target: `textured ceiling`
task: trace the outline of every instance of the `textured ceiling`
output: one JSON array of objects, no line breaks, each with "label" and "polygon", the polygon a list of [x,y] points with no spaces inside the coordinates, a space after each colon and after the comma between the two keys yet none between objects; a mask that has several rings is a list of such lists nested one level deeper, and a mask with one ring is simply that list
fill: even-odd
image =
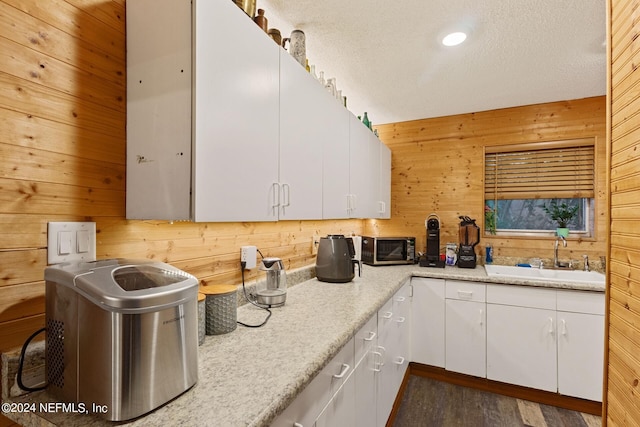
[{"label": "textured ceiling", "polygon": [[[279,28],[286,37],[294,27],[306,33],[307,58],[328,77],[335,77],[347,100],[349,110],[360,116],[365,110],[374,124],[388,123],[539,103],[604,95],[606,90],[606,0],[399,0],[257,0],[257,7],[264,9],[270,28]],[[441,46],[439,40],[445,33],[462,28],[470,34],[465,44],[451,48]]]}]

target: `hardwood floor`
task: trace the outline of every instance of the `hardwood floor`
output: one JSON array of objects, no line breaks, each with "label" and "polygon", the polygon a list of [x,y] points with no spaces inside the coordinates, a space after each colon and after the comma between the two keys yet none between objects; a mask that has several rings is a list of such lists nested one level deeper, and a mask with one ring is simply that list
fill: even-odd
[{"label": "hardwood floor", "polygon": [[480,426],[493,427],[597,427],[601,426],[601,417],[532,402],[425,378],[411,374],[393,425],[395,427],[431,427],[444,426],[476,427]]}]

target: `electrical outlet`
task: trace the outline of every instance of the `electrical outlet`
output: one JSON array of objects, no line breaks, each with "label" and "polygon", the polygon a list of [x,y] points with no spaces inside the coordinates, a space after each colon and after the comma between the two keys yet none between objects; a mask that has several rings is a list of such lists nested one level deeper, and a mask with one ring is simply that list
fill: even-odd
[{"label": "electrical outlet", "polygon": [[241,246],[241,262],[245,262],[245,269],[251,269],[256,267],[257,251],[257,246]]}]

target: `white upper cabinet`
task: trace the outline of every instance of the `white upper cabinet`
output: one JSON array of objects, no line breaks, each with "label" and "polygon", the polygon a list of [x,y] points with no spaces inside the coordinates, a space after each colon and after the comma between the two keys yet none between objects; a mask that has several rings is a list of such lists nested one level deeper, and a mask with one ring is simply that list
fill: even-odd
[{"label": "white upper cabinet", "polygon": [[[191,220],[201,222],[303,220],[308,219],[369,218],[378,216],[380,150],[371,148],[376,138],[292,58],[231,1],[189,0],[128,0],[127,8],[127,219]],[[350,119],[354,124],[353,153],[350,153]]]},{"label": "white upper cabinet", "polygon": [[[136,0],[127,3],[127,166],[126,217],[130,219],[165,219],[190,220],[191,156],[191,7],[190,1],[158,0]],[[171,23],[172,31],[167,31],[167,23]]]},{"label": "white upper cabinet", "polygon": [[379,186],[378,176],[379,158],[378,140],[366,126],[355,117],[351,115],[349,125],[350,172],[348,206],[350,218],[371,218],[376,217],[377,190]]},{"label": "white upper cabinet", "polygon": [[282,202],[282,197],[277,186],[279,165],[279,47],[232,2],[231,1],[194,1],[194,61],[195,65],[194,98],[193,208],[195,221],[268,221],[278,219],[278,201]]},{"label": "white upper cabinet", "polygon": [[[282,188],[282,197],[279,219],[323,219],[323,152],[327,151],[327,157],[332,157],[332,144],[347,145],[348,137],[347,130],[347,119],[348,111],[333,97],[296,61],[284,50],[280,48],[280,150],[281,156],[279,181]],[[338,162],[334,169],[341,167]],[[327,173],[334,172],[330,168]]]},{"label": "white upper cabinet", "polygon": [[390,207],[391,209],[391,151],[384,143],[380,142],[379,144],[380,148],[380,158],[379,181],[379,199],[377,205],[377,218],[388,219],[391,217]]}]

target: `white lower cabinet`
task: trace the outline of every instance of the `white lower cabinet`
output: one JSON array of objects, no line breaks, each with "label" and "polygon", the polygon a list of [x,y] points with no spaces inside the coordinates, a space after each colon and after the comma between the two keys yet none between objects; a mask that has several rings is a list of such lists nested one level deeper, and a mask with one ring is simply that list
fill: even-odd
[{"label": "white lower cabinet", "polygon": [[480,377],[486,377],[486,339],[487,335],[486,324],[485,283],[468,282],[446,280],[446,329],[445,344],[446,362],[445,366],[447,370]]},{"label": "white lower cabinet", "polygon": [[385,426],[387,421],[410,359],[409,330],[411,311],[411,288],[407,282],[356,334],[271,425],[279,427],[308,426],[324,427]]},{"label": "white lower cabinet", "polygon": [[412,361],[423,364],[439,367],[445,367],[445,279],[437,279],[413,277],[411,283],[413,290],[412,304],[411,345]]},{"label": "white lower cabinet", "polygon": [[355,399],[355,378],[353,372],[351,372],[344,383],[332,397],[315,422],[315,427],[351,427],[355,425],[356,414]]},{"label": "white lower cabinet", "polygon": [[379,365],[379,369],[377,385],[377,426],[385,426],[391,412],[395,399],[411,358],[409,336],[411,317],[411,287],[408,281],[396,293],[378,312],[378,349],[382,361]]},{"label": "white lower cabinet", "polygon": [[558,333],[557,337],[558,353],[558,392],[565,395],[597,401],[601,401],[603,392],[604,326],[604,294],[589,292],[565,291],[559,290],[557,294],[557,323]]},{"label": "white lower cabinet", "polygon": [[559,290],[517,286],[487,285],[487,378],[500,381],[596,401],[602,401],[604,342],[604,294],[571,290]]},{"label": "white lower cabinet", "polygon": [[[319,416],[324,412],[330,402],[343,388],[352,373],[354,365],[354,341],[352,338],[340,351],[320,372],[272,424],[272,426],[285,427],[290,427],[295,425],[308,426],[314,425]],[[353,390],[350,397],[340,396],[323,416],[331,420],[332,416],[343,416],[342,411],[343,402],[353,399]],[[351,403],[351,410],[354,404]]]},{"label": "white lower cabinet", "polygon": [[355,335],[356,351],[356,367],[353,374],[355,386],[355,421],[353,425],[359,427],[371,427],[376,425],[377,415],[375,410],[375,406],[377,391],[377,373],[380,372],[379,364],[381,360],[381,355],[377,350],[377,316],[373,316],[361,330]]},{"label": "white lower cabinet", "polygon": [[555,316],[555,311],[542,309],[492,304],[487,304],[487,378],[503,382],[549,391],[557,391],[556,356],[556,344],[554,332]]}]

